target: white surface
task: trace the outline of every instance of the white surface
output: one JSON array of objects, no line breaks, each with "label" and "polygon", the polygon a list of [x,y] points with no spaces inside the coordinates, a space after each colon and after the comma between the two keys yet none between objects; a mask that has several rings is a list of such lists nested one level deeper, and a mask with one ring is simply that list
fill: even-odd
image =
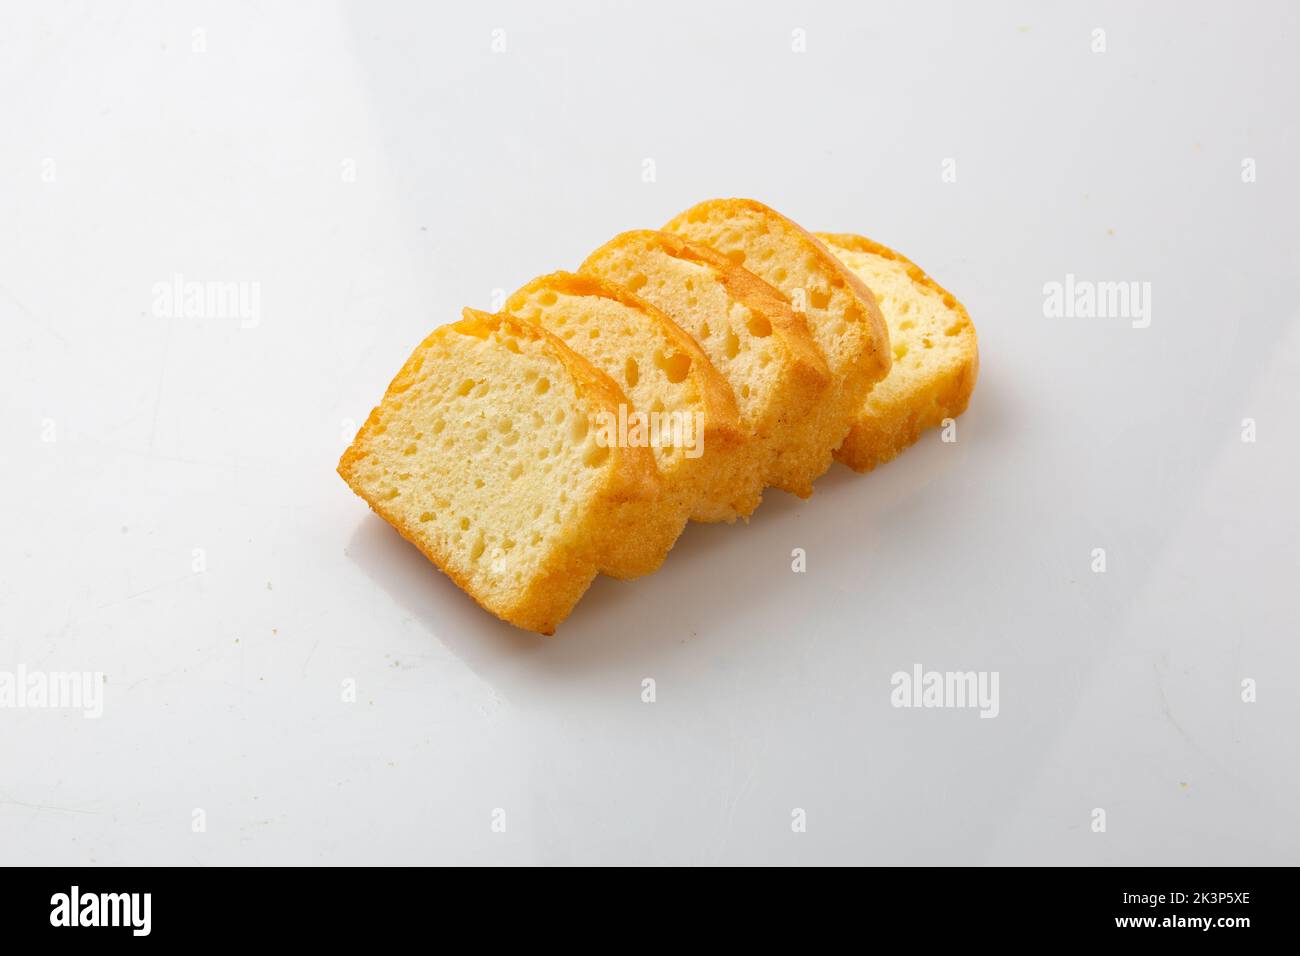
[{"label": "white surface", "polygon": [[[0,667],[105,672],[103,718],[56,710],[0,710],[0,861],[74,863],[1300,863],[1297,607],[1298,234],[1297,13],[1282,3],[1102,5],[627,4],[616,8],[418,4],[31,4],[0,13],[0,439],[4,444]],[[582,255],[621,229],[650,226],[711,195],[755,195],[810,227],[865,232],[908,253],[966,302],[979,330],[983,373],[954,445],[935,435],[869,477],[834,468],[807,503],[773,492],[748,527],[691,527],[660,574],[630,584],[599,580],[554,640],[516,633],[480,611],[357,500],[332,471],[339,452],[411,348],[433,326]],[[890,707],[890,676],[913,667],[1000,672],[1000,715]],[[1043,285],[1066,277],[1152,283],[1153,320],[1044,318]],[[152,287],[180,273],[188,280],[258,282],[261,322],[156,317]],[[790,572],[793,547],[807,549],[808,573]],[[1258,681],[1258,702],[1240,701],[1242,679]],[[1258,442],[1240,441],[1243,418],[1257,420]],[[791,809],[806,809],[807,833],[792,833]],[[1089,570],[1096,547],[1107,549],[1107,574]],[[641,703],[644,677],[657,681],[657,703]],[[1258,182],[1241,182],[1245,157],[1257,160]],[[791,52],[793,29],[806,29],[807,53]],[[357,681],[358,703],[340,702],[345,679]],[[1107,53],[1090,52],[1095,27],[1106,30]],[[1107,810],[1107,833],[1089,828],[1096,807]],[[506,833],[491,832],[493,808],[506,810]]]}]

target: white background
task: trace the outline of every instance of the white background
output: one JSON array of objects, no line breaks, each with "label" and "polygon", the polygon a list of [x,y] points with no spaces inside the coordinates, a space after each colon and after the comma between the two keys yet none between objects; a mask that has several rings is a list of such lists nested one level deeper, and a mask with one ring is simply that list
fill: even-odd
[{"label": "white background", "polygon": [[[0,12],[0,667],[104,672],[104,717],[57,710],[0,710],[0,861],[7,863],[1300,863],[1297,591],[1300,244],[1297,11],[1282,4],[738,4],[25,3]],[[600,579],[554,639],[518,633],[482,612],[354,497],[332,470],[351,433],[426,331],[542,272],[573,267],[600,242],[716,195],[756,196],[811,228],[863,232],[909,254],[966,303],[979,331],[983,373],[954,445],[935,434],[868,477],[835,467],[807,503],[773,491],[749,525],[690,527],[659,574],[629,584]],[[999,672],[1001,714],[891,708],[890,675],[914,666]],[[1151,282],[1153,320],[1045,318],[1043,285],[1070,274],[1086,280]],[[154,285],[185,281],[258,283],[259,322],[155,315]],[[807,549],[808,573],[790,572],[794,547]],[[807,833],[791,832],[792,809],[807,811]],[[1258,702],[1241,702],[1244,678],[1257,680]],[[1091,571],[1093,548],[1106,549],[1107,573]],[[640,700],[645,677],[657,681],[657,703]]]}]

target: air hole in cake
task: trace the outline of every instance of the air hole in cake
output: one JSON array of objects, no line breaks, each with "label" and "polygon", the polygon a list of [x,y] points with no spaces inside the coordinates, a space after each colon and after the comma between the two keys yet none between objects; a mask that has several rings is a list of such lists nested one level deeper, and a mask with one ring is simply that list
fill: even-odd
[{"label": "air hole in cake", "polygon": [[689,355],[679,352],[665,357],[662,352],[656,351],[654,357],[656,366],[662,370],[671,383],[681,383],[689,375],[691,367],[691,359]]},{"label": "air hole in cake", "polygon": [[639,370],[638,365],[634,358],[630,356],[626,359],[625,368],[625,379],[629,387],[635,387],[639,381]]},{"label": "air hole in cake", "polygon": [[767,317],[760,314],[751,314],[747,327],[751,335],[760,338],[768,337],[772,334],[772,329],[770,321]]},{"label": "air hole in cake", "polygon": [[831,298],[830,293],[819,290],[812,290],[809,295],[809,302],[815,308],[820,310],[828,308]]},{"label": "air hole in cake", "polygon": [[556,292],[552,290],[543,290],[537,297],[537,302],[544,307],[548,307],[554,305],[558,300],[558,296]]},{"label": "air hole in cake", "polygon": [[743,266],[746,258],[745,251],[740,248],[730,250],[726,254],[726,258],[730,260],[735,266]]},{"label": "air hole in cake", "polygon": [[725,342],[725,353],[727,357],[733,359],[739,354],[740,348],[740,343],[738,337],[732,328],[728,327]]},{"label": "air hole in cake", "polygon": [[550,383],[548,378],[542,377],[537,382],[535,388],[536,393],[540,395],[546,394],[550,387]]},{"label": "air hole in cake", "polygon": [[647,277],[643,274],[639,273],[635,273],[629,277],[625,283],[625,287],[630,291],[635,293],[646,285],[647,281]]}]

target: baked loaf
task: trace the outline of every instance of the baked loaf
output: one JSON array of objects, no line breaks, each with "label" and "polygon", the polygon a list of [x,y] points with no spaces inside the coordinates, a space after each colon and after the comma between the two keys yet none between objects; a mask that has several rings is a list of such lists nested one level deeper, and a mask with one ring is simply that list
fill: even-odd
[{"label": "baked loaf", "polygon": [[613,576],[633,577],[658,569],[690,516],[711,520],[749,513],[757,502],[745,499],[736,478],[737,464],[747,453],[732,390],[696,342],[662,312],[625,289],[591,276],[560,272],[535,279],[508,298],[503,310],[546,328],[613,378],[626,393],[629,404],[622,410],[615,441],[648,441],[663,482],[662,498],[647,510],[630,506],[622,549],[611,560]]},{"label": "baked loaf", "polygon": [[590,424],[597,414],[616,412],[627,399],[614,382],[544,329],[507,316],[492,316],[468,310],[464,320],[438,328],[415,349],[342,457],[337,470],[349,486],[484,608],[513,625],[550,635],[574,606],[603,565],[613,539],[628,532],[617,523],[628,503],[657,501],[660,483],[648,449],[602,446]]},{"label": "baked loaf", "polygon": [[856,471],[867,471],[893,458],[919,438],[921,432],[965,411],[977,378],[979,361],[975,329],[964,307],[907,257],[860,235],[818,233],[819,239],[875,293],[889,330],[893,354],[892,372],[869,393],[836,457]]},{"label": "baked loaf", "polygon": [[842,443],[873,384],[887,375],[891,362],[887,328],[872,292],[813,235],[765,205],[749,199],[720,199],[702,202],[672,219],[664,229],[711,247],[774,286],[789,299],[795,312],[805,317],[813,337],[825,357],[834,384],[831,392],[804,425],[815,436],[816,462],[794,481],[792,490],[805,497],[812,492],[812,481],[829,467],[834,450]]},{"label": "baked loaf", "polygon": [[834,457],[862,472],[896,456],[924,431],[964,412],[979,372],[975,330],[963,306],[904,256],[857,234],[812,234],[755,200],[728,199],[703,202],[670,221],[663,231],[624,232],[591,254],[576,274],[559,272],[533,280],[509,298],[499,316],[466,309],[462,321],[437,329],[415,349],[338,463],[339,474],[365,501],[487,610],[516,626],[550,635],[599,573],[630,579],[658,569],[688,520],[729,521],[751,514],[769,485],[806,497]]},{"label": "baked loaf", "polygon": [[742,427],[749,437],[749,460],[738,464],[736,476],[742,487],[741,504],[757,503],[765,485],[805,494],[825,452],[807,423],[825,397],[831,383],[826,363],[803,318],[794,314],[785,298],[774,288],[714,250],[669,233],[641,230],[621,234],[591,254],[579,270],[620,285],[660,308],[699,343],[717,369],[728,379],[736,398]]}]

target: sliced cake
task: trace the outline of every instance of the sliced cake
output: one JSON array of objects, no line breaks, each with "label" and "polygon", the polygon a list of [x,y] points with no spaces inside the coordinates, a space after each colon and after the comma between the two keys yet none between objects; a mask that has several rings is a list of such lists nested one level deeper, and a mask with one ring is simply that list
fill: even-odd
[{"label": "sliced cake", "polygon": [[677,216],[664,229],[715,249],[736,265],[743,266],[780,291],[790,301],[794,312],[803,316],[828,365],[834,383],[831,392],[805,424],[815,437],[817,466],[809,469],[797,494],[811,494],[813,480],[830,466],[833,452],[845,438],[871,386],[887,374],[890,367],[889,334],[872,292],[812,234],[763,204],[749,199],[722,199],[703,202]]},{"label": "sliced cake", "polygon": [[612,438],[620,442],[649,444],[663,482],[663,496],[654,508],[628,515],[625,546],[610,573],[626,578],[656,570],[691,515],[709,521],[748,513],[756,503],[742,497],[750,490],[737,483],[737,463],[745,460],[745,440],[731,388],[696,342],[661,311],[626,290],[597,278],[561,272],[535,279],[508,298],[503,310],[546,328],[613,378],[628,396],[629,406],[621,411]]},{"label": "sliced cake", "polygon": [[893,354],[892,372],[874,387],[865,400],[844,443],[837,452],[837,458],[857,471],[866,471],[897,456],[905,448],[917,441],[922,432],[960,414],[966,409],[978,375],[978,349],[975,329],[965,308],[915,264],[902,255],[865,237],[851,234],[817,234],[830,250],[874,292],[888,326]]},{"label": "sliced cake", "polygon": [[615,414],[627,398],[609,378],[542,328],[507,316],[492,316],[467,310],[465,320],[438,328],[416,348],[341,459],[337,471],[356,492],[484,608],[518,627],[550,634],[580,598],[615,546],[611,540],[624,532],[617,524],[631,502],[658,501],[659,482],[652,456],[645,448],[610,447],[600,442],[591,423],[604,414]]},{"label": "sliced cake", "polygon": [[670,233],[639,229],[621,234],[590,255],[579,270],[621,285],[662,310],[699,343],[715,367],[728,379],[736,398],[742,427],[750,437],[750,459],[736,476],[749,485],[744,499],[756,501],[766,484],[806,495],[813,477],[824,469],[825,441],[806,425],[828,393],[831,381],[827,365],[807,326],[777,290],[711,248]]}]

